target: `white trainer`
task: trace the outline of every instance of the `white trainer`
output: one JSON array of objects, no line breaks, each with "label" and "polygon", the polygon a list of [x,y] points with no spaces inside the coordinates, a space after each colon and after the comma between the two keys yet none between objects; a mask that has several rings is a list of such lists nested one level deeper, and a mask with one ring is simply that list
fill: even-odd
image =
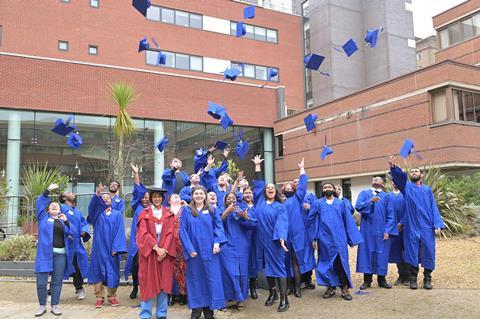
[{"label": "white trainer", "polygon": [[44,306],[40,305],[35,313],[35,317],[39,317],[46,313],[47,309],[46,310],[46,306]]},{"label": "white trainer", "polygon": [[52,305],[51,308],[51,313],[56,316],[58,316],[62,315],[62,312],[59,306],[60,305]]},{"label": "white trainer", "polygon": [[86,297],[86,293],[85,289],[82,288],[77,294],[77,299],[80,300],[84,300]]}]

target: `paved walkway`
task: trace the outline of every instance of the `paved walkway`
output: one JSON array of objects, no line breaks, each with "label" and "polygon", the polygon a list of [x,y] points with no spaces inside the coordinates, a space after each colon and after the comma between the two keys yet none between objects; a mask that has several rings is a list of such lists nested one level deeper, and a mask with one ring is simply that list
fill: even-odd
[{"label": "paved walkway", "polygon": [[[480,317],[480,289],[436,289],[429,291],[421,289],[413,291],[405,287],[396,287],[391,290],[372,288],[364,295],[353,294],[354,300],[350,302],[344,301],[339,297],[339,293],[330,300],[325,300],[320,297],[325,289],[317,287],[314,291],[304,291],[304,296],[301,300],[291,296],[290,301],[291,307],[287,313],[276,313],[276,307],[264,307],[263,303],[267,293],[264,289],[259,291],[260,298],[256,300],[249,300],[242,312],[229,308],[226,312],[217,312],[215,317],[219,319],[230,318],[238,319],[249,318],[259,318],[263,319],[278,318],[292,319],[297,318],[356,318],[403,318],[459,318],[464,319]],[[72,286],[67,284],[63,288],[61,304],[64,315],[60,318],[48,313],[41,318],[96,319],[125,318],[138,318],[138,308],[130,308],[138,303],[138,299],[134,301],[128,299],[130,287],[119,287],[119,293],[120,307],[114,308],[107,306],[101,309],[94,309],[93,287],[87,287],[87,299],[82,301],[76,301]],[[33,313],[38,307],[34,283],[16,282],[0,282],[0,318],[34,318]],[[187,308],[176,305],[169,309],[168,318],[172,319],[183,318],[189,318],[191,312]]]}]

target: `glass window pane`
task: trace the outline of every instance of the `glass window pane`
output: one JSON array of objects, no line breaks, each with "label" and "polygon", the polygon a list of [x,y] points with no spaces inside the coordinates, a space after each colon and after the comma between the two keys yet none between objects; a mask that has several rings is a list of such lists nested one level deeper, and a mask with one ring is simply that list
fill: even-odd
[{"label": "glass window pane", "polygon": [[189,57],[188,55],[176,53],[175,56],[175,58],[176,68],[188,70],[189,68]]},{"label": "glass window pane", "polygon": [[243,64],[236,62],[232,62],[231,64],[231,68],[236,69],[242,72],[242,73],[238,75],[243,76]]},{"label": "glass window pane", "polygon": [[267,68],[262,66],[255,66],[256,79],[263,80],[267,80]]},{"label": "glass window pane", "polygon": [[98,8],[99,6],[99,0],[90,0],[90,4],[93,8],[94,7]]},{"label": "glass window pane", "polygon": [[461,22],[462,26],[463,36],[463,40],[467,40],[472,38],[473,36],[473,23],[472,18],[469,18]]},{"label": "glass window pane", "polygon": [[471,92],[463,92],[463,98],[465,114],[464,113],[465,121],[475,121],[475,116],[473,98],[473,93]]},{"label": "glass window pane", "polygon": [[155,21],[160,21],[160,7],[154,6],[150,6],[147,10],[147,19]]},{"label": "glass window pane", "polygon": [[203,71],[203,59],[202,57],[194,56],[190,56],[190,69],[196,71]]},{"label": "glass window pane", "polygon": [[232,35],[236,35],[236,23],[232,21],[231,20],[230,27],[230,34]]},{"label": "glass window pane", "polygon": [[436,92],[432,94],[433,106],[433,123],[439,123],[447,120],[447,116],[446,101],[445,91],[440,91],[442,92]]},{"label": "glass window pane", "polygon": [[480,123],[480,94],[474,94],[474,104],[475,110],[476,122]]},{"label": "glass window pane", "polygon": [[89,49],[88,53],[91,55],[98,55],[98,46],[95,46],[91,45],[90,47],[89,45]]},{"label": "glass window pane", "polygon": [[193,28],[202,29],[202,24],[203,26],[202,19],[202,15],[199,15],[190,13],[190,27]]},{"label": "glass window pane", "polygon": [[175,11],[175,24],[187,27],[189,26],[189,16],[188,12],[179,11]]},{"label": "glass window pane", "polygon": [[279,80],[279,70],[276,68],[270,68],[273,70],[277,73],[277,75],[271,78],[271,82],[272,81],[278,82]]},{"label": "glass window pane", "polygon": [[464,119],[463,109],[462,92],[458,90],[452,90],[453,96],[453,102],[455,115],[455,119],[458,120],[463,121]]},{"label": "glass window pane", "polygon": [[477,14],[472,18],[473,20],[474,36],[476,36],[480,35],[480,13],[478,14]]},{"label": "glass window pane", "polygon": [[151,65],[156,65],[157,61],[158,53],[159,52],[148,50],[146,52],[146,64]]},{"label": "glass window pane", "polygon": [[58,49],[62,51],[68,51],[68,42],[66,41],[58,41]]},{"label": "glass window pane", "polygon": [[448,27],[449,33],[449,41],[450,45],[453,45],[459,43],[461,40],[462,42],[461,31],[461,24],[459,23],[457,23],[453,25]]},{"label": "glass window pane", "polygon": [[248,64],[244,64],[244,76],[247,77],[255,78],[255,66]]},{"label": "glass window pane", "polygon": [[254,31],[254,27],[251,25],[245,25],[246,29],[246,33],[245,37],[250,39],[254,39],[255,38]]},{"label": "glass window pane", "polygon": [[163,8],[161,10],[161,21],[165,23],[169,23],[173,24],[174,22],[174,10]]},{"label": "glass window pane", "polygon": [[255,26],[254,30],[255,34],[255,39],[257,40],[266,41],[266,29],[264,28]]},{"label": "glass window pane", "polygon": [[439,32],[440,36],[440,48],[442,49],[446,48],[450,45],[449,40],[448,29],[444,29]]},{"label": "glass window pane", "polygon": [[174,53],[162,51],[166,56],[166,62],[165,66],[174,68],[175,66],[175,55]]},{"label": "glass window pane", "polygon": [[277,43],[277,31],[275,30],[267,29],[267,40],[268,42]]}]

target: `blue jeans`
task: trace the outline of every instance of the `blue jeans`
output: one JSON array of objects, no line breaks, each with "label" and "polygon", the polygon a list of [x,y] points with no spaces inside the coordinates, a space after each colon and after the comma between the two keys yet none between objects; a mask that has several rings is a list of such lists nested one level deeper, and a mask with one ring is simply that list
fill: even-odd
[{"label": "blue jeans", "polygon": [[[167,315],[168,303],[168,297],[167,293],[163,292],[160,292],[156,297],[156,317],[166,317]],[[140,314],[140,318],[146,318],[151,319],[152,316],[153,298],[152,299],[145,301],[141,301],[140,305],[141,309]]]},{"label": "blue jeans", "polygon": [[[59,303],[63,280],[67,259],[66,254],[61,254],[53,253],[53,270],[51,274],[51,305],[58,305]],[[49,272],[41,272],[36,274],[36,281],[37,295],[40,305],[45,306],[47,299],[47,288]]]}]

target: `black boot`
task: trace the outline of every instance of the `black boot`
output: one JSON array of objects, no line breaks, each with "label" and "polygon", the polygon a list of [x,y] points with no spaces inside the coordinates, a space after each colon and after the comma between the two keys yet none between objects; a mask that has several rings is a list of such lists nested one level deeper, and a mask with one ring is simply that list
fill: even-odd
[{"label": "black boot", "polygon": [[276,287],[276,281],[275,277],[267,277],[267,281],[269,286],[269,295],[266,301],[265,302],[265,306],[269,306],[273,305],[273,303],[279,299],[279,298]]},{"label": "black boot", "polygon": [[194,308],[193,310],[192,308],[191,317],[189,318],[194,319],[199,319],[201,317],[202,313],[202,308]]},{"label": "black boot", "polygon": [[424,269],[424,283],[423,285],[424,289],[431,290],[433,287],[431,281],[431,274],[432,270],[426,269]]},{"label": "black boot", "polygon": [[204,307],[203,310],[203,312],[205,319],[214,319],[214,312],[213,310],[208,308],[209,307]]},{"label": "black boot", "polygon": [[410,289],[416,290],[418,288],[417,279],[419,268],[417,267],[409,266],[409,272],[410,274],[409,279],[409,283]]},{"label": "black boot", "polygon": [[391,289],[392,287],[392,285],[387,282],[385,276],[383,276],[377,275],[377,278],[378,286],[382,288]]},{"label": "black boot", "polygon": [[169,294],[168,297],[168,306],[173,306],[175,303],[175,295],[171,294],[173,295]]},{"label": "black boot", "polygon": [[372,280],[373,276],[372,274],[364,274],[364,281],[360,287],[359,286],[360,290],[364,290],[371,287]]},{"label": "black boot", "polygon": [[348,289],[348,286],[344,286],[342,287],[341,288],[341,295],[344,300],[351,301],[353,298],[350,293]]},{"label": "black boot", "polygon": [[293,285],[293,279],[291,278],[287,278],[287,288],[286,293],[288,296],[291,295],[294,290]]},{"label": "black boot", "polygon": [[331,286],[330,285],[324,293],[323,296],[324,299],[327,299],[333,297],[335,294],[335,290],[336,288]]},{"label": "black boot", "polygon": [[251,278],[249,279],[250,297],[253,299],[257,299],[258,297],[256,290],[256,278]]},{"label": "black boot", "polygon": [[300,281],[296,282],[295,281],[294,292],[294,296],[297,298],[301,298],[302,296],[301,290],[300,287]]},{"label": "black boot", "polygon": [[131,299],[135,299],[137,298],[138,290],[138,285],[134,285],[129,297]]},{"label": "black boot", "polygon": [[183,306],[184,305],[185,305],[187,300],[186,297],[187,299],[186,295],[184,295],[180,294],[179,297],[179,305]]},{"label": "black boot", "polygon": [[279,281],[280,295],[280,302],[277,311],[280,312],[284,312],[288,310],[289,308],[289,304],[288,297],[286,293],[287,287],[287,279],[285,278],[279,278],[278,281]]},{"label": "black boot", "polygon": [[395,286],[402,285],[404,281],[404,278],[401,274],[396,281],[394,283]]}]

